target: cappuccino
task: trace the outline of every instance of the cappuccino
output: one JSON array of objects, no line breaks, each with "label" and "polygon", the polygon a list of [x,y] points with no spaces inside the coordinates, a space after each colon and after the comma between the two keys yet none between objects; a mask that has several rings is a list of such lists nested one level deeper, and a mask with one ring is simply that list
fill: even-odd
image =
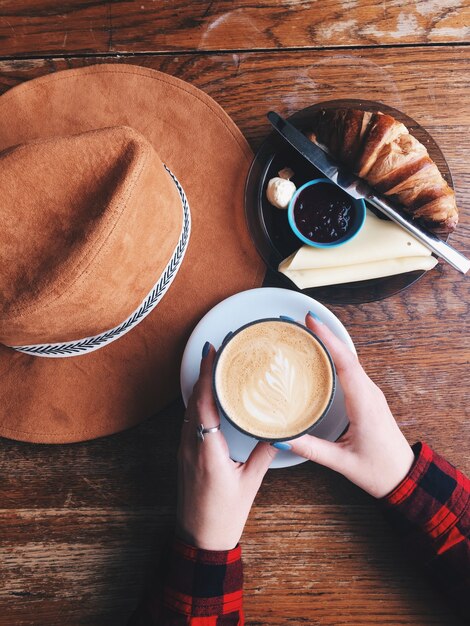
[{"label": "cappuccino", "polygon": [[273,440],[293,438],[307,431],[326,413],[334,393],[335,376],[331,358],[321,342],[307,329],[299,324],[274,319],[257,321],[242,328],[231,336],[217,356],[214,373],[214,391],[219,408],[234,425],[244,432],[260,439]]}]

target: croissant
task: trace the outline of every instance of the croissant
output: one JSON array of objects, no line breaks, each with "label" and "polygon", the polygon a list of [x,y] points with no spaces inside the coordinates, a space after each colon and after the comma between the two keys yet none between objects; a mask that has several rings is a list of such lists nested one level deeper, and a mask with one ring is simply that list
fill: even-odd
[{"label": "croissant", "polygon": [[408,129],[390,115],[353,109],[323,109],[316,112],[311,120],[311,125],[307,133],[308,138],[317,143],[334,157],[352,169],[359,177],[363,178],[378,191],[398,203],[414,218],[420,218],[431,225],[442,227],[451,230],[457,225],[458,217],[455,195],[430,157],[425,147],[409,133]]}]

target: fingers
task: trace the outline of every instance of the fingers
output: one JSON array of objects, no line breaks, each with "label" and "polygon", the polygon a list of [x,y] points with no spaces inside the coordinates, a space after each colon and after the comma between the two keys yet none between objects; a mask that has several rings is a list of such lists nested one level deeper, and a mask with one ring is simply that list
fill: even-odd
[{"label": "fingers", "polygon": [[185,418],[188,424],[193,424],[196,426],[201,423],[206,427],[216,427],[220,420],[212,391],[212,374],[215,356],[215,351],[212,345],[208,343],[208,348],[201,360],[199,378],[194,387],[193,392],[189,400]]},{"label": "fingers", "polygon": [[200,375],[188,404],[186,415],[187,423],[183,423],[183,432],[182,441],[198,453],[213,455],[219,453],[224,457],[228,456],[228,448],[223,434],[219,431],[204,434],[204,441],[200,441],[197,436],[197,428],[202,424],[206,429],[217,427],[220,423],[220,418],[213,394],[212,387],[212,374],[216,352],[211,344],[206,344],[204,348],[200,366]]},{"label": "fingers", "polygon": [[327,467],[335,471],[341,472],[345,464],[345,459],[347,452],[338,444],[320,439],[310,435],[305,435],[289,442],[292,448],[292,452],[302,457]]},{"label": "fingers", "polygon": [[245,463],[243,471],[251,476],[260,483],[270,466],[277,453],[276,449],[266,442],[258,442]]},{"label": "fingers", "polygon": [[306,317],[306,326],[315,333],[324,344],[332,356],[335,366],[338,375],[345,393],[356,393],[363,383],[366,375],[355,354],[349,349],[347,345],[343,342],[324,324],[320,321],[314,319],[310,313]]},{"label": "fingers", "polygon": [[201,419],[199,423],[204,423],[205,428],[217,426],[220,422],[219,416],[212,390],[212,376],[215,357],[216,354],[213,346],[209,344],[208,352],[202,357],[200,367],[200,375],[195,390],[197,412]]}]

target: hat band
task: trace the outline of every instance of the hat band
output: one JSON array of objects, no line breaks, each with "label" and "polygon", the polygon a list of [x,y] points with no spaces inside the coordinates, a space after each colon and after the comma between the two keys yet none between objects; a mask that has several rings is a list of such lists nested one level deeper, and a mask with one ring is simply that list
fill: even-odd
[{"label": "hat band", "polygon": [[179,239],[169,263],[150,292],[136,310],[123,322],[117,326],[100,334],[69,342],[52,343],[21,346],[10,346],[16,350],[34,356],[57,358],[80,355],[97,350],[116,340],[131,330],[151,312],[162,298],[172,283],[180,267],[187,248],[191,229],[191,217],[189,205],[183,189],[176,177],[165,164],[164,166],[175,184],[181,199],[183,215],[183,223]]}]

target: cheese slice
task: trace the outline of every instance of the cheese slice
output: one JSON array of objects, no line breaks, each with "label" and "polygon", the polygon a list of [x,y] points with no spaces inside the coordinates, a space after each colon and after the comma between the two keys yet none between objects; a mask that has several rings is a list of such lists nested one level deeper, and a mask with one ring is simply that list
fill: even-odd
[{"label": "cheese slice", "polygon": [[382,220],[368,210],[363,228],[354,239],[340,246],[331,248],[316,248],[306,245],[279,264],[279,271],[287,276],[301,289],[329,285],[353,282],[392,275],[417,270],[430,270],[437,264],[437,259],[432,256],[430,250],[397,225],[389,220]]}]

